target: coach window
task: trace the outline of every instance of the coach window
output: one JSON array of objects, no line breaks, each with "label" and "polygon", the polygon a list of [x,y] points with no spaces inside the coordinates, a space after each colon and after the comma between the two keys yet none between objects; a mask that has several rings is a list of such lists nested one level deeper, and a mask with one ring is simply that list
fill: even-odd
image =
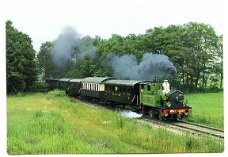
[{"label": "coach window", "polygon": [[112,85],[110,85],[109,88],[110,92],[112,92]]},{"label": "coach window", "polygon": [[104,84],[100,84],[100,91],[104,91],[105,89],[105,88]]},{"label": "coach window", "polygon": [[127,88],[125,88],[125,93],[127,93]]},{"label": "coach window", "polygon": [[112,90],[114,93],[115,90],[115,86],[112,86]]},{"label": "coach window", "polygon": [[121,93],[124,94],[125,87],[122,87],[122,89]]},{"label": "coach window", "polygon": [[100,91],[100,90],[99,87],[100,89],[99,83],[97,86],[97,90]]},{"label": "coach window", "polygon": [[147,90],[150,91],[151,91],[151,86],[149,85],[147,85]]},{"label": "coach window", "polygon": [[125,91],[126,94],[128,94],[128,88],[126,88]]}]

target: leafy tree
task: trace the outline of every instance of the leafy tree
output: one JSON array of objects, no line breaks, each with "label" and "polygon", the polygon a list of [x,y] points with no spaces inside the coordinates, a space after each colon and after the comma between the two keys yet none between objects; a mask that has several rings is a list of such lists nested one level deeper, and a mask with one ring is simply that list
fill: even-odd
[{"label": "leafy tree", "polygon": [[6,24],[6,53],[7,75],[7,93],[13,93],[17,92],[28,91],[32,89],[34,83],[37,78],[37,73],[35,57],[35,52],[32,45],[32,41],[30,37],[27,35],[21,32],[14,27],[13,26],[11,21],[7,21]]},{"label": "leafy tree", "polygon": [[51,77],[51,73],[52,71],[55,67],[52,62],[51,59],[51,54],[50,56],[52,45],[53,45],[52,42],[44,42],[46,43],[42,43],[42,45],[41,45],[39,53],[37,55],[38,63],[39,73],[43,74],[42,75],[42,78],[49,78]]},{"label": "leafy tree", "polygon": [[[213,72],[214,67],[217,63],[218,58],[221,58],[222,51],[218,49],[219,39],[214,30],[210,25],[199,23],[190,22],[190,23],[183,25],[171,25],[165,28],[161,27],[147,30],[144,38],[144,42],[148,50],[155,53],[159,53],[167,55],[177,68],[178,74],[177,78],[181,84],[183,89],[192,91],[197,89],[200,85],[204,90],[207,86],[207,82],[211,76],[215,74],[214,70]],[[219,55],[221,57],[215,57]],[[220,51],[220,53],[217,52]]]},{"label": "leafy tree", "polygon": [[[53,77],[70,77],[81,78],[89,76],[112,76],[112,70],[111,66],[107,66],[104,62],[108,55],[113,54],[121,56],[127,54],[131,54],[135,55],[139,63],[142,56],[146,53],[154,53],[167,55],[174,64],[177,69],[177,74],[176,79],[178,83],[174,83],[186,91],[194,91],[199,89],[204,90],[208,88],[222,88],[223,82],[223,49],[222,36],[219,37],[211,26],[201,23],[191,22],[183,25],[170,25],[167,27],[156,27],[152,29],[148,29],[144,34],[134,35],[136,34],[130,34],[124,37],[116,34],[114,34],[108,39],[103,39],[97,35],[94,39],[88,36],[81,39],[82,47],[75,47],[74,52],[69,60],[66,70],[62,70],[55,67],[55,65],[51,62],[50,53],[51,43],[48,42],[41,46],[41,49],[38,55],[38,59],[40,64],[40,69],[44,72],[44,76]],[[96,47],[96,58],[91,58],[93,47],[94,44]],[[84,56],[80,53],[85,50]]]}]

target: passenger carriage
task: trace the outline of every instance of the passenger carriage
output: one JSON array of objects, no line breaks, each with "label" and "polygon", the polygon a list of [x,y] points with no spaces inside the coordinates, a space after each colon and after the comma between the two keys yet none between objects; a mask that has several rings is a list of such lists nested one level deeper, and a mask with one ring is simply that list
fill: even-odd
[{"label": "passenger carriage", "polygon": [[47,86],[48,90],[52,90],[57,88],[58,86],[59,80],[57,79],[46,79],[45,82],[48,86],[48,88]]},{"label": "passenger carriage", "polygon": [[105,87],[104,83],[105,81],[113,79],[112,77],[88,77],[81,80],[81,95],[83,96],[95,98],[102,98],[104,97]]},{"label": "passenger carriage", "polygon": [[67,87],[66,93],[70,95],[75,97],[80,95],[81,89],[81,80],[83,79],[71,79],[70,81],[69,79],[68,85],[68,89]]},{"label": "passenger carriage", "polygon": [[66,91],[69,85],[69,81],[72,79],[68,78],[61,78],[63,79],[59,79],[58,82],[58,89]]},{"label": "passenger carriage", "polygon": [[104,82],[105,86],[105,99],[111,101],[119,103],[122,103],[126,105],[137,105],[139,102],[139,83],[143,81],[127,80],[109,80]]}]

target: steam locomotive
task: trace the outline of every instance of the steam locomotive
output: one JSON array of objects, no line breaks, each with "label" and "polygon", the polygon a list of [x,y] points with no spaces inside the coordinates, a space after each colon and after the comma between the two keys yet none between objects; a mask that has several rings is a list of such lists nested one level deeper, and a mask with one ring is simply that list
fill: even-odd
[{"label": "steam locomotive", "polygon": [[152,118],[158,118],[161,120],[173,119],[178,120],[188,116],[191,110],[191,107],[189,107],[188,102],[184,102],[184,96],[182,91],[176,90],[170,90],[170,83],[165,79],[163,83],[156,81],[149,81],[127,80],[119,80],[112,77],[88,77],[83,79],[71,79],[67,78],[61,79],[46,79],[45,81],[47,84],[49,90],[54,89],[58,89],[65,90],[67,94],[76,97],[80,96],[82,97],[100,99],[109,102],[113,104],[120,104],[131,109],[135,111],[140,112]]}]

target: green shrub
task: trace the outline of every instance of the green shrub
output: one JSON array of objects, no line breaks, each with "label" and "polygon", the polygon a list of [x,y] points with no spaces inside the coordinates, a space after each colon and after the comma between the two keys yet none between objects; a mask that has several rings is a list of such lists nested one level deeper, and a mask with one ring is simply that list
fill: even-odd
[{"label": "green shrub", "polygon": [[32,87],[31,90],[33,92],[47,92],[48,90],[48,86],[45,82],[37,81],[36,81]]},{"label": "green shrub", "polygon": [[56,90],[49,91],[47,94],[47,98],[49,99],[54,98],[67,97],[66,93],[64,93],[66,92],[58,89],[54,89]]}]

